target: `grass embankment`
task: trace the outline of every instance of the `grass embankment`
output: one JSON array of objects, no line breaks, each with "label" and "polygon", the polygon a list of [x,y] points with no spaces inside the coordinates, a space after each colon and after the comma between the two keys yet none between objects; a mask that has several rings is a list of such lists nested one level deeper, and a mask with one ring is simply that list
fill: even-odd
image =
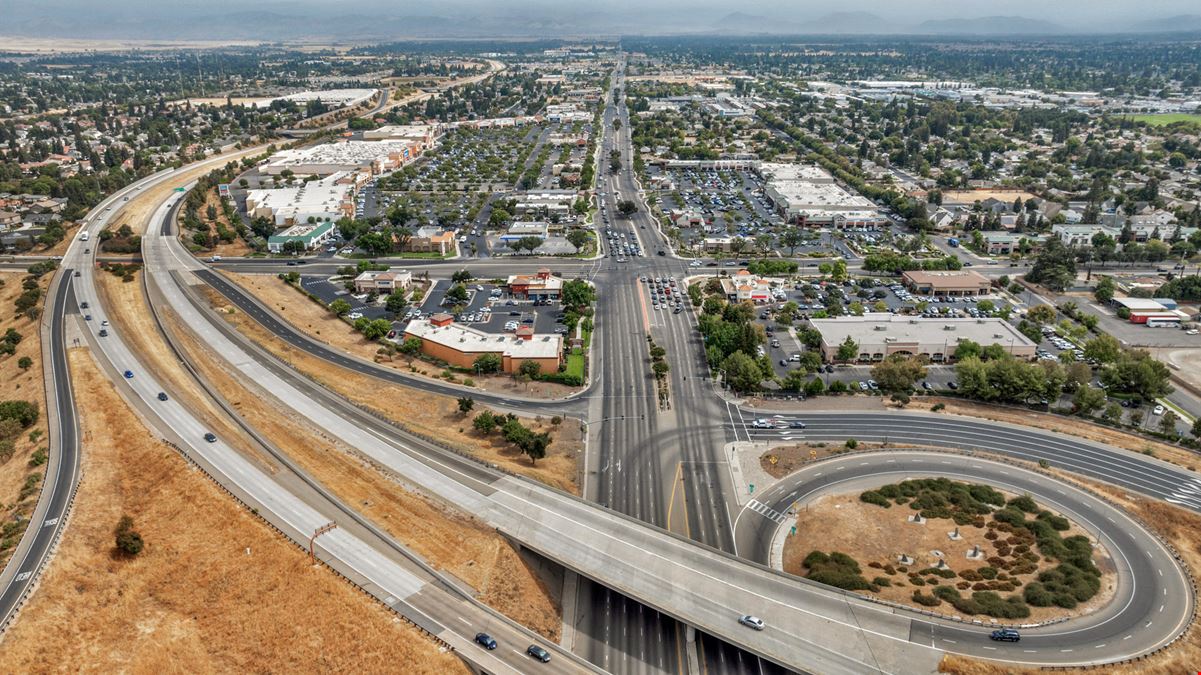
[{"label": "grass embankment", "polygon": [[[40,312],[53,272],[36,278],[26,273],[0,273],[0,401],[28,402],[36,407],[36,420],[27,424],[16,418],[19,411],[12,410],[11,420],[0,419],[0,568],[9,559],[26,527],[37,501],[48,456],[47,424],[40,331]],[[28,313],[22,309],[27,306],[33,309]]]},{"label": "grass embankment", "polygon": [[[459,660],[321,566],[312,566],[305,554],[228,498],[222,491],[146,430],[83,349],[72,349],[69,359],[77,391],[88,392],[88,405],[81,407],[84,470],[71,522],[39,588],[4,638],[4,669],[13,672],[90,671],[113,672],[286,672],[291,671],[453,673],[468,672]],[[131,516],[146,545],[135,558],[114,553],[114,527],[123,514]]]}]

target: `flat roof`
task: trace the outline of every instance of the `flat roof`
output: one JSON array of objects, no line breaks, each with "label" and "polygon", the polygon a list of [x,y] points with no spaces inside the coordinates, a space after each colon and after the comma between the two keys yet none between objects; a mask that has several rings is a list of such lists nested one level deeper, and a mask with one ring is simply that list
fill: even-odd
[{"label": "flat roof", "polygon": [[915,270],[903,272],[903,277],[916,284],[929,284],[935,286],[954,284],[958,286],[972,286],[987,285],[991,283],[986,277],[979,273],[971,270],[949,271],[925,271]]},{"label": "flat roof", "polygon": [[844,342],[848,336],[861,345],[861,349],[866,345],[882,344],[886,342],[929,344],[945,342],[951,345],[963,340],[971,340],[982,345],[999,344],[1035,348],[1035,344],[1010,323],[1000,318],[920,318],[888,313],[868,313],[861,316],[849,316],[810,320],[811,324],[820,332],[824,343],[834,345]]},{"label": "flat roof", "polygon": [[500,353],[515,359],[558,358],[562,350],[562,337],[557,334],[534,334],[530,340],[518,338],[512,335],[488,333],[473,327],[454,323],[439,327],[432,325],[428,319],[413,320],[406,326],[405,333],[466,353]]},{"label": "flat roof", "polygon": [[1125,297],[1121,298],[1114,298],[1114,302],[1133,311],[1135,310],[1152,311],[1168,311],[1168,308],[1156,300],[1144,298]]}]

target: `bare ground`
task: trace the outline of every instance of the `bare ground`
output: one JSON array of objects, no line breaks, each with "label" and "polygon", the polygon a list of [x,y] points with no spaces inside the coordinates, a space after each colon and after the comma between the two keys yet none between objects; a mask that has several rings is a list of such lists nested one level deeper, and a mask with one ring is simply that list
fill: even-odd
[{"label": "bare ground", "polygon": [[172,317],[168,327],[181,341],[203,375],[247,422],[290,456],[303,470],[435,567],[448,571],[479,591],[480,600],[556,642],[562,625],[558,598],[505,539],[477,521],[425,494],[422,488],[392,480],[351,447],[326,434],[276,401],[269,393],[241,380]]},{"label": "bare ground", "polygon": [[235,327],[265,349],[311,378],[350,400],[416,432],[432,437],[449,446],[560,489],[579,494],[578,464],[583,448],[583,439],[578,425],[566,421],[557,425],[547,418],[524,419],[524,423],[537,431],[551,432],[552,443],[547,455],[535,465],[495,434],[486,439],[472,429],[470,418],[484,408],[479,405],[469,416],[459,413],[456,399],[386,382],[335,366],[297,349],[277,338],[250,317],[233,309],[219,293],[204,286],[200,290],[214,307]]},{"label": "bare ground", "polygon": [[[381,365],[436,379],[443,379],[444,369],[420,359],[397,355],[390,358],[379,355],[380,344],[363,338],[351,325],[339,318],[322,306],[304,296],[294,287],[273,275],[235,273],[222,270],[222,274],[243,288],[295,327],[315,339],[364,359],[375,361]],[[577,389],[553,382],[522,382],[508,375],[470,377],[475,388],[494,393],[506,393],[535,398],[562,398]],[[446,381],[462,383],[465,378],[459,374]]]},{"label": "bare ground", "polygon": [[[81,408],[85,468],[71,522],[38,590],[3,640],[5,670],[12,672],[285,672],[289,671],[454,673],[468,671],[459,660],[321,566],[310,565],[305,554],[227,498],[223,492],[147,431],[90,359],[87,350],[74,349],[69,356],[74,379],[89,396],[89,404]],[[113,555],[113,527],[122,514],[131,515],[147,546],[135,559]]]},{"label": "bare ground", "polygon": [[[949,568],[956,572],[988,566],[984,560],[970,560],[965,556],[977,544],[987,556],[996,555],[995,545],[983,536],[987,529],[970,525],[958,527],[963,539],[954,542],[947,535],[957,528],[951,519],[930,519],[923,525],[906,522],[915,511],[902,505],[887,509],[860,501],[856,493],[821,496],[805,506],[797,519],[797,533],[786,540],[784,550],[784,571],[805,577],[802,561],[812,550],[841,551],[859,562],[864,577],[870,581],[877,576],[889,578],[893,585],[865,595],[920,608],[912,599],[913,590],[931,591],[931,586],[917,587],[909,584],[905,572],[889,576],[883,570],[868,567],[873,562],[898,566],[897,556],[904,552],[916,561],[908,567],[909,572],[935,566],[939,559],[932,551],[941,552]],[[1114,564],[1107,551],[1098,547],[1094,560],[1103,574],[1101,591],[1093,598],[1072,610],[1055,607],[1030,607],[1031,616],[1022,622],[1041,622],[1061,618],[1086,615],[1102,607],[1112,599],[1114,591]],[[1038,572],[1051,568],[1057,564],[1044,559],[1038,563]],[[1063,537],[1086,533],[1073,523],[1072,527]],[[954,608],[944,604],[932,611],[955,614]],[[1037,572],[1020,578],[1025,582],[1036,580]],[[963,579],[955,578],[939,582],[953,585]]]},{"label": "bare ground", "polygon": [[[0,338],[11,328],[23,336],[12,355],[0,356],[0,400],[26,400],[36,402],[40,413],[38,422],[30,428],[22,431],[14,437],[11,457],[5,458],[6,451],[0,454],[0,517],[3,523],[15,523],[18,518],[28,518],[35,506],[46,464],[31,467],[30,462],[37,449],[48,449],[45,395],[40,342],[40,320],[31,319],[15,311],[13,301],[24,292],[22,281],[28,275],[24,273],[6,272],[0,274]],[[25,527],[21,527],[4,538],[7,548],[0,546],[0,569],[7,561]],[[37,283],[44,293],[54,274],[45,274]],[[21,358],[29,358],[32,364],[25,370],[18,365]],[[22,490],[28,480],[32,480],[35,488]]]}]

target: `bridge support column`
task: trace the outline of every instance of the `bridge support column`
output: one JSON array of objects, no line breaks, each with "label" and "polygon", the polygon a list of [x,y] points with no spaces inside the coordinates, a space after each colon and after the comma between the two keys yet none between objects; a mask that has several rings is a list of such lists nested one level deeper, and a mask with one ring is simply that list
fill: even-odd
[{"label": "bridge support column", "polygon": [[687,671],[690,675],[701,675],[701,670],[699,656],[697,651],[696,630],[693,626],[686,626],[686,649]]},{"label": "bridge support column", "polygon": [[579,581],[579,576],[575,571],[564,569],[564,575],[562,593],[562,622],[560,646],[570,651],[574,650],[577,616],[577,600]]}]

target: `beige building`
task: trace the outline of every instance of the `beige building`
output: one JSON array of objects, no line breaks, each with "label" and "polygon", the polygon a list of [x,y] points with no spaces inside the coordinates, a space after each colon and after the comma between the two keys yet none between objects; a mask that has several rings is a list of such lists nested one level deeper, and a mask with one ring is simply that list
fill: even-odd
[{"label": "beige building", "polygon": [[856,360],[862,362],[876,362],[894,354],[925,356],[935,363],[950,361],[958,343],[969,340],[984,346],[999,345],[1016,358],[1033,359],[1037,346],[1013,325],[999,318],[922,318],[886,313],[868,313],[863,315],[810,320],[811,325],[822,334],[821,351],[825,361],[836,361],[839,347],[849,337],[858,344],[859,350]]},{"label": "beige building", "polygon": [[408,289],[412,282],[412,274],[407,270],[389,270],[384,272],[374,271],[365,271],[357,276],[354,280],[355,291],[359,293],[367,293],[388,294],[398,290]]},{"label": "beige building", "polygon": [[421,340],[423,353],[457,367],[471,369],[477,357],[486,354],[494,354],[501,359],[503,373],[515,373],[524,361],[533,361],[540,365],[542,373],[557,373],[562,361],[563,345],[562,336],[555,334],[537,334],[527,327],[520,328],[516,334],[498,334],[485,332],[476,328],[455,323],[450,315],[440,313],[427,320],[415,320],[408,323],[404,334],[404,338],[417,338]]},{"label": "beige building", "polygon": [[903,284],[912,292],[923,295],[946,296],[976,296],[990,293],[991,285],[989,279],[974,271],[905,271],[902,277]]}]

